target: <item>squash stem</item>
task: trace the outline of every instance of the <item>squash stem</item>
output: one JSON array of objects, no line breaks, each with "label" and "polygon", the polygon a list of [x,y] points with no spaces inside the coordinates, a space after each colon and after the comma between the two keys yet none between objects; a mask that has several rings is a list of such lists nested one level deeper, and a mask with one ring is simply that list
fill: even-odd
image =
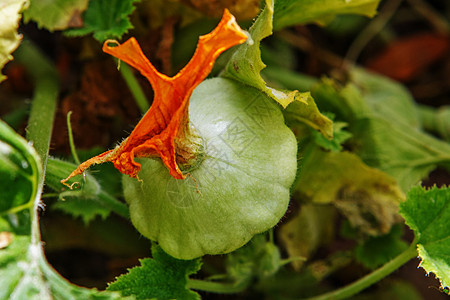
[{"label": "squash stem", "polygon": [[237,283],[225,283],[209,281],[193,279],[188,279],[187,288],[197,290],[222,294],[232,294],[241,292],[247,288],[249,284],[249,281],[244,281]]},{"label": "squash stem", "polygon": [[150,106],[148,101],[139,83],[128,65],[122,61],[121,61],[119,70],[128,87],[134,98],[136,103],[138,106],[141,113],[144,114],[148,110]]},{"label": "squash stem", "polygon": [[75,162],[75,163],[79,165],[81,163],[76,151],[73,135],[70,119],[72,112],[73,111],[69,111],[67,115],[67,125],[68,131],[69,143],[71,151],[71,153]]},{"label": "squash stem", "polygon": [[360,279],[349,285],[331,292],[327,293],[321,295],[308,298],[304,298],[303,300],[322,300],[331,299],[336,300],[341,299],[345,299],[360,292],[368,287],[384,278],[413,258],[417,257],[417,243],[413,242],[409,248],[393,259],[381,267]]}]

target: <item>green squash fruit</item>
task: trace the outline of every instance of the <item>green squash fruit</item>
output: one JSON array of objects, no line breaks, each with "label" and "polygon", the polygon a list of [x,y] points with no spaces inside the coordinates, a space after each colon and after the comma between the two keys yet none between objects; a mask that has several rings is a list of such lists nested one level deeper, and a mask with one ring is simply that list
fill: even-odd
[{"label": "green squash fruit", "polygon": [[201,155],[202,159],[189,173],[185,180],[174,179],[160,160],[142,158],[136,160],[143,165],[138,175],[139,181],[124,175],[123,180],[125,198],[130,207],[131,220],[140,233],[150,239],[158,242],[165,252],[179,259],[191,259],[207,254],[221,254],[230,252],[242,246],[254,236],[275,226],[286,211],[289,201],[289,189],[294,180],[297,164],[297,144],[294,135],[284,123],[284,118],[277,104],[260,91],[229,79],[215,78],[203,82],[195,90],[190,99],[189,118],[192,125],[203,139],[204,146]]}]

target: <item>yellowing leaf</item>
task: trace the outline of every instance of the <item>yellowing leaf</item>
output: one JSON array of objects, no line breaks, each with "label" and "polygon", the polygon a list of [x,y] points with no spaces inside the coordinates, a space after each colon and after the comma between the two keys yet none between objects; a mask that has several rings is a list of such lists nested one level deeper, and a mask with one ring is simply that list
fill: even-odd
[{"label": "yellowing leaf", "polygon": [[259,89],[264,92],[284,107],[285,107],[294,100],[295,92],[290,92],[286,93],[269,87],[261,76],[260,71],[267,66],[262,62],[261,57],[260,44],[261,40],[271,35],[272,31],[273,5],[274,6],[273,0],[267,0],[265,9],[262,12],[249,30],[251,37],[246,43],[239,47],[228,64],[226,70],[225,76],[227,76]]},{"label": "yellowing leaf", "polygon": [[302,165],[295,191],[299,197],[317,203],[325,204],[332,203],[348,218],[353,227],[357,228],[366,234],[375,236],[388,233],[392,225],[399,221],[397,212],[399,203],[404,199],[404,195],[394,179],[387,174],[364,164],[359,157],[349,152],[324,152],[312,146],[303,151]]},{"label": "yellowing leaf", "polygon": [[329,118],[322,114],[320,112],[313,98],[309,92],[300,93],[296,91],[293,91],[296,93],[294,101],[290,103],[284,112],[285,119],[288,125],[294,125],[299,122],[319,131],[326,139],[332,139],[334,134],[333,131],[333,122]]},{"label": "yellowing leaf", "polygon": [[[2,3],[0,3],[0,71],[8,61],[12,60],[13,58],[11,54],[18,46],[21,40],[21,35],[17,33],[18,24],[21,17],[20,13],[22,9],[28,3],[27,0],[2,0]],[[6,79],[6,77],[0,73],[0,82]]]},{"label": "yellowing leaf", "polygon": [[334,220],[337,218],[336,209],[329,205],[306,204],[301,206],[299,214],[295,216],[287,222],[282,224],[279,229],[278,234],[281,242],[285,247],[289,257],[293,259],[292,265],[298,272],[304,263],[320,246],[325,244],[332,239],[335,228]]},{"label": "yellowing leaf", "polygon": [[291,104],[291,109],[292,113],[297,115],[297,119],[314,128],[321,131],[327,138],[331,138],[333,133],[332,122],[326,117],[321,115],[315,104],[313,99],[309,93],[301,93],[297,90],[291,91],[285,91],[276,89],[268,86],[260,73],[266,66],[261,59],[260,44],[261,40],[271,35],[273,27],[272,22],[274,10],[273,11],[274,4],[273,0],[266,0],[266,6],[255,22],[249,30],[250,36],[246,43],[240,45],[238,49],[233,55],[226,67],[224,76],[237,80],[247,85],[257,88],[266,94],[278,103],[284,108]]}]

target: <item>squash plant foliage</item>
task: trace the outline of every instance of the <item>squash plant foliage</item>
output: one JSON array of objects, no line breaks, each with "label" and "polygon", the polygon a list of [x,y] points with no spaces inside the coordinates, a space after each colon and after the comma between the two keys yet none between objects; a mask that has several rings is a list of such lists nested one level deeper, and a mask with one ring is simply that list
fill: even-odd
[{"label": "squash plant foliage", "polygon": [[[8,113],[0,124],[0,299],[200,299],[204,292],[243,295],[253,293],[270,298],[344,299],[357,294],[385,277],[415,257],[420,257],[420,267],[439,278],[441,291],[447,293],[450,280],[449,242],[450,192],[446,187],[426,189],[418,185],[436,166],[450,171],[450,147],[443,113],[433,115],[441,125],[433,137],[422,128],[419,109],[406,89],[396,82],[356,67],[348,69],[345,81],[330,77],[315,79],[304,77],[285,67],[266,67],[261,57],[270,52],[263,39],[291,26],[313,23],[325,26],[338,15],[351,14],[374,17],[380,0],[338,0],[218,1],[204,6],[194,1],[165,1],[55,0],[53,6],[38,0],[6,0],[0,6],[0,69],[10,62],[25,67],[34,87],[25,139],[15,132],[28,113]],[[77,36],[89,51],[103,51],[119,60],[108,58],[111,65],[119,64],[119,71],[144,115],[127,137],[117,146],[79,162],[68,117],[69,141],[73,158],[60,159],[49,156],[51,136],[62,86],[55,65],[29,40],[21,41],[20,18],[50,32],[61,31],[67,41]],[[42,245],[39,219],[45,223],[46,212],[68,215],[82,219],[86,226],[102,228],[90,248],[116,255],[145,248],[148,257],[108,284],[106,290],[82,287],[69,282],[53,269],[44,252],[52,247],[50,233],[47,247]],[[139,46],[152,28],[161,28],[174,44],[172,62],[183,56],[185,65],[174,77],[158,72],[147,57],[155,57]],[[365,275],[344,286],[333,286],[326,278],[356,263]],[[405,299],[418,296],[409,283],[384,284],[385,290],[374,290],[375,297],[394,297],[399,290]],[[216,20],[219,8],[223,15],[210,33],[197,33],[195,18],[209,24],[208,14]],[[351,250],[334,251],[320,257],[317,250],[331,248],[336,240],[344,240],[353,245]],[[176,14],[185,35],[175,36],[168,32]],[[150,85],[153,90],[153,104],[148,105],[142,84]],[[254,18],[246,32],[239,26],[233,14],[239,19]],[[403,229],[408,227],[414,232],[415,239],[408,244],[403,238]],[[189,48],[199,35],[196,49],[188,61]],[[139,81],[129,66],[137,70],[149,82]],[[133,227],[115,220],[111,212],[126,219]],[[0,74],[0,81],[8,82],[7,76]]]}]

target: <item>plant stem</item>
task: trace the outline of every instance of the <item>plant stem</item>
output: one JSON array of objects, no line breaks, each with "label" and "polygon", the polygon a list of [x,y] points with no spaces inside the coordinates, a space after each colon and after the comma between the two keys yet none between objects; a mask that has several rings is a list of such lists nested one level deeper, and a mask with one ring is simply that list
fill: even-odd
[{"label": "plant stem", "polygon": [[24,204],[17,206],[14,207],[8,210],[3,212],[1,215],[14,214],[15,214],[25,209],[31,209],[35,206],[33,206],[33,201],[32,203],[31,201]]},{"label": "plant stem", "polygon": [[344,67],[350,67],[355,64],[356,61],[362,51],[371,40],[385,27],[388,22],[392,17],[402,2],[402,0],[393,0],[391,1],[387,1],[376,18],[367,25],[359,34],[355,39],[352,44],[349,48],[345,58],[344,62],[347,66],[344,65]]},{"label": "plant stem", "polygon": [[310,53],[315,53],[316,57],[322,61],[332,66],[337,68],[341,67],[344,59],[338,55],[337,55],[331,51],[319,47],[306,38],[300,35],[294,33],[287,30],[281,30],[277,32],[277,36],[281,38],[284,41],[303,51]]},{"label": "plant stem", "polygon": [[48,59],[40,53],[37,47],[28,41],[24,41],[15,53],[16,60],[24,65],[34,82],[34,93],[31,108],[26,137],[31,141],[42,161],[44,173],[47,160],[56,107],[57,98],[59,90],[59,82],[57,72]]},{"label": "plant stem", "polygon": [[356,294],[382,279],[387,276],[413,258],[417,256],[417,251],[416,249],[417,245],[414,241],[409,248],[393,259],[381,267],[369,274],[349,285],[334,291],[317,296],[303,299],[306,300],[327,300],[331,299],[335,300],[340,299],[344,299]]},{"label": "plant stem", "polygon": [[133,96],[140,110],[143,114],[148,110],[149,106],[149,104],[145,95],[142,89],[128,65],[122,61],[120,63],[120,69],[121,74],[129,88],[129,89]]},{"label": "plant stem", "polygon": [[187,288],[191,289],[223,294],[229,294],[238,293],[244,290],[248,286],[249,282],[245,281],[238,283],[224,283],[209,281],[200,280],[192,279],[188,279]]},{"label": "plant stem", "polygon": [[448,34],[450,30],[450,24],[447,19],[434,9],[432,5],[423,0],[408,0],[409,3],[412,9],[416,10],[418,12],[432,24],[435,29],[439,32],[444,35]]},{"label": "plant stem", "polygon": [[[42,286],[40,296],[47,299],[51,298],[50,288],[44,284],[44,275],[39,266],[39,262],[44,256],[41,240],[38,211],[42,206],[41,201],[41,196],[43,188],[50,144],[56,108],[57,99],[59,92],[59,82],[56,70],[50,61],[29,41],[23,41],[22,44],[15,53],[16,60],[24,65],[34,82],[34,93],[31,108],[26,137],[33,145],[41,160],[42,167],[37,184],[35,197],[33,200],[33,204],[30,208],[31,224],[31,244],[28,248],[28,254],[30,261],[26,272],[33,275],[39,286]],[[28,276],[24,274],[24,279]]]},{"label": "plant stem", "polygon": [[77,154],[74,142],[72,129],[70,119],[72,112],[73,111],[69,111],[67,115],[67,124],[69,141],[71,152],[74,160],[76,164],[80,165],[80,160]]}]

